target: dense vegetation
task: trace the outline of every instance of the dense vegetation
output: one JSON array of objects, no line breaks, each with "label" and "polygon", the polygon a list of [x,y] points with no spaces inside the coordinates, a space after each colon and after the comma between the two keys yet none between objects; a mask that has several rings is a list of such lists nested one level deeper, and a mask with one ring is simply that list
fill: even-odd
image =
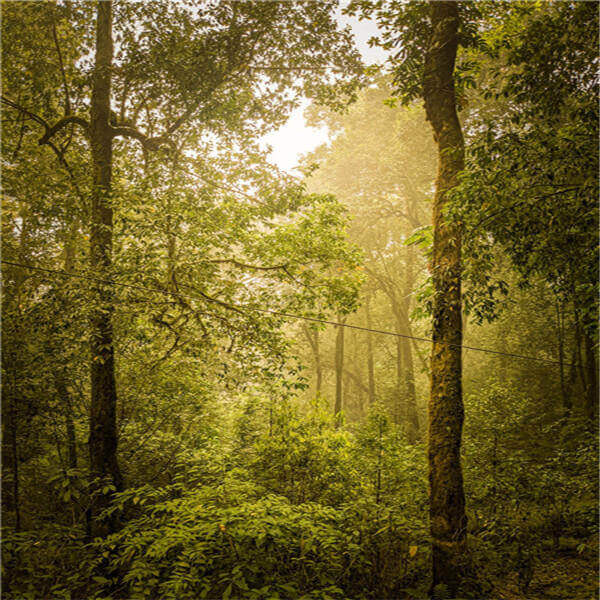
[{"label": "dense vegetation", "polygon": [[[5,598],[307,598],[544,598],[598,598],[598,8],[596,2],[402,2],[394,0],[291,2],[228,0],[128,2],[35,2],[2,3],[2,591]],[[300,179],[274,167],[261,141],[307,99],[309,124],[327,126],[330,141],[302,158]],[[379,36],[370,42],[388,53],[385,65],[365,65],[340,13],[378,24]]]}]

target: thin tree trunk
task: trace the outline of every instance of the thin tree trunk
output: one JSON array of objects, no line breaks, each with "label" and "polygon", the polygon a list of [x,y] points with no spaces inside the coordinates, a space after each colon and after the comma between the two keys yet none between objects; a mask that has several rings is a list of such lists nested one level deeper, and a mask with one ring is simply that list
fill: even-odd
[{"label": "thin tree trunk", "polygon": [[402,355],[403,359],[403,367],[405,390],[406,390],[405,397],[407,412],[406,418],[407,438],[409,444],[415,444],[419,439],[419,433],[420,429],[416,399],[416,391],[414,373],[414,367],[411,344],[409,339],[401,337],[403,349]]},{"label": "thin tree trunk", "polygon": [[[368,381],[368,386],[369,404],[372,405],[375,401],[375,393],[374,361],[373,352],[372,335],[369,331],[367,334],[367,359]],[[368,296],[365,303],[365,308],[367,324],[368,329],[372,329],[372,322],[370,308],[370,299]]]},{"label": "thin tree trunk", "polygon": [[[15,515],[15,529],[18,533],[21,529],[22,519],[20,502],[19,453],[18,432],[21,419],[28,419],[27,410],[19,416],[19,394],[18,377],[21,367],[21,358],[20,345],[26,337],[20,313],[16,319],[15,328],[10,348],[3,348],[1,353],[4,370],[8,381],[2,380],[3,399],[7,400],[7,418],[2,419],[3,439],[5,445],[10,439],[10,461],[12,472],[12,498]],[[27,251],[30,219],[27,206],[20,212],[21,220],[21,229],[19,237],[18,259],[23,263],[28,262]],[[14,295],[11,299],[5,292],[3,298],[3,308],[10,301],[14,302],[15,308],[22,305],[22,288],[25,281],[25,271],[19,267],[14,274]]]},{"label": "thin tree trunk", "polygon": [[[416,392],[414,372],[414,365],[411,342],[409,338],[397,336],[396,340],[397,348],[398,395],[403,401],[403,408],[402,417],[406,429],[407,441],[411,444],[417,443],[419,436],[419,424],[416,400]],[[408,306],[405,302],[403,308],[396,302],[393,303],[396,322],[396,333],[404,335],[413,335],[408,318]]]},{"label": "thin tree trunk", "polygon": [[570,391],[565,375],[564,364],[564,340],[565,336],[564,319],[564,308],[561,303],[557,300],[556,304],[557,326],[558,355],[559,361],[559,370],[561,389],[563,409],[565,416],[569,416],[572,409],[572,403]]},{"label": "thin tree trunk", "polygon": [[320,396],[322,392],[322,367],[319,348],[319,334],[318,330],[314,330],[314,356],[315,360],[316,382],[316,392],[317,396]]},{"label": "thin tree trunk", "polygon": [[[406,423],[407,439],[410,444],[414,444],[418,441],[420,428],[419,424],[416,394],[414,366],[411,341],[407,338],[401,338],[403,347],[403,364],[405,391],[406,413]],[[405,295],[401,301],[402,309],[400,313],[401,318],[404,322],[398,324],[405,330],[401,332],[407,335],[412,335],[409,316],[410,314],[410,295]],[[412,291],[414,283],[414,272],[413,267],[414,249],[408,246],[407,251],[406,270],[407,288]]]},{"label": "thin tree trunk", "polygon": [[457,174],[464,168],[464,142],[457,114],[454,84],[454,68],[458,44],[458,31],[459,19],[457,3],[452,1],[430,2],[432,32],[425,58],[423,89],[427,118],[431,123],[438,148],[438,170],[433,211],[434,242],[431,267],[434,291],[433,324],[433,344],[431,360],[431,389],[429,405],[429,472],[430,494],[430,528],[432,540],[432,589],[443,583],[451,597],[455,597],[462,577],[466,547],[466,515],[460,452],[464,414],[461,383],[461,349],[462,337],[461,302],[461,238],[459,226],[446,223],[443,210],[446,203],[446,193],[456,185]]},{"label": "thin tree trunk", "polygon": [[[339,325],[337,329],[335,351],[335,372],[336,380],[335,397],[334,414],[336,417],[341,414],[343,403],[343,376],[344,354],[344,333],[345,327]],[[341,324],[345,323],[345,317],[342,315],[338,315],[338,320]]]},{"label": "thin tree trunk", "polygon": [[[91,203],[90,259],[93,275],[100,279],[109,279],[111,275],[113,223],[113,212],[111,204],[112,164],[112,131],[109,123],[112,58],[113,54],[112,31],[112,2],[103,0],[97,6],[96,50],[92,86],[90,136],[93,171],[93,189]],[[109,480],[118,490],[122,489],[123,481],[117,460],[116,393],[112,318],[114,310],[113,288],[107,284],[95,284],[93,291],[95,298],[91,316],[91,400],[89,445],[91,474],[93,479]],[[96,488],[92,503],[92,516],[96,516],[108,503],[109,497]],[[100,536],[107,531],[98,525],[93,533]]]}]

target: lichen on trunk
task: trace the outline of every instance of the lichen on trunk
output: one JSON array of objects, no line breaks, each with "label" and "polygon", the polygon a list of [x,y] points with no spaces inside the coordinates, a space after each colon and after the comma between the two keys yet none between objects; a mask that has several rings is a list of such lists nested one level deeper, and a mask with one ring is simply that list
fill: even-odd
[{"label": "lichen on trunk", "polygon": [[431,388],[429,404],[429,470],[430,492],[430,527],[433,547],[432,556],[432,590],[442,584],[454,598],[461,580],[466,554],[466,516],[460,453],[464,413],[461,384],[461,354],[462,334],[461,311],[461,235],[459,225],[447,222],[444,213],[448,191],[456,185],[457,175],[464,167],[464,142],[457,114],[454,84],[454,68],[458,44],[459,13],[456,1],[430,2],[432,32],[425,60],[423,87],[427,118],[432,126],[438,149],[438,169],[433,210],[434,241],[431,265],[434,290],[433,323],[433,345],[431,359]]}]

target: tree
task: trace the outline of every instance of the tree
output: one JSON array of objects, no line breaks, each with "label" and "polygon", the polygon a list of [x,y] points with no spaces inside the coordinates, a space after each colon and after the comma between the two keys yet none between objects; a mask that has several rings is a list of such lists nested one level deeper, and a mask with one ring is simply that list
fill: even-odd
[{"label": "tree", "polygon": [[423,96],[428,119],[431,123],[438,148],[438,173],[433,211],[433,250],[431,266],[434,292],[433,313],[433,345],[431,357],[431,389],[429,407],[430,526],[432,537],[433,576],[432,589],[441,584],[447,586],[452,597],[456,595],[466,552],[466,515],[460,452],[464,412],[462,396],[462,382],[461,237],[459,224],[445,222],[444,208],[447,202],[447,193],[457,184],[457,177],[464,167],[464,145],[461,127],[457,114],[454,78],[454,69],[458,44],[459,13],[456,2],[432,2],[431,7],[431,35],[424,62],[423,83]]},{"label": "tree", "polygon": [[375,14],[382,32],[378,44],[388,49],[399,48],[391,63],[397,95],[406,103],[420,97],[424,100],[427,118],[432,127],[438,151],[438,171],[433,208],[433,242],[431,262],[433,289],[433,345],[431,357],[431,387],[429,405],[430,525],[433,545],[432,560],[432,590],[441,584],[455,596],[461,579],[461,569],[466,547],[466,518],[460,452],[463,419],[461,351],[462,339],[461,280],[461,234],[459,225],[446,219],[445,211],[449,191],[456,186],[458,175],[464,167],[464,143],[457,111],[455,64],[460,35],[464,46],[474,37],[470,28],[478,11],[476,7],[461,5],[463,16],[468,15],[461,24],[457,2],[402,3],[393,1],[380,3],[358,0],[349,4],[350,13],[360,12],[363,17]]},{"label": "tree", "polygon": [[344,326],[346,319],[343,314],[338,314],[338,322],[342,324],[337,327],[335,349],[335,394],[334,415],[339,418],[341,414],[343,406],[343,386],[344,364],[344,348],[345,328]]},{"label": "tree", "polygon": [[[93,175],[91,207],[90,264],[93,273],[101,280],[107,280],[111,278],[113,234],[112,181],[113,160],[112,156],[114,132],[111,127],[111,85],[113,61],[112,14],[112,1],[100,1],[97,6],[95,62],[93,72],[89,130]],[[117,424],[116,420],[117,396],[115,377],[113,331],[114,294],[110,285],[101,282],[95,289],[96,302],[92,309],[91,320],[91,394],[89,447],[91,476],[101,480],[94,491],[98,495],[92,505],[92,515],[96,516],[107,504],[108,495],[101,491],[106,482],[102,479],[107,478],[118,492],[123,489],[123,480],[117,460]],[[95,528],[96,535],[102,533],[103,529]]]},{"label": "tree", "polygon": [[[415,230],[420,230],[427,222],[426,210],[434,176],[433,143],[424,130],[425,123],[424,112],[416,106],[399,107],[389,100],[393,91],[389,79],[380,74],[375,74],[370,85],[362,91],[347,113],[342,115],[312,108],[310,112],[311,121],[326,125],[336,133],[332,143],[319,148],[305,158],[305,165],[319,165],[307,178],[309,190],[331,190],[347,206],[352,218],[349,236],[365,249],[365,292],[362,297],[361,322],[369,324],[379,305],[385,305],[376,327],[392,328],[401,335],[413,335],[412,311],[415,307],[414,297],[425,266],[424,256],[414,247],[406,244]],[[393,369],[393,383],[389,383],[379,371],[379,395],[390,402],[390,409],[406,431],[407,436],[413,443],[419,439],[419,423],[413,354],[414,350],[408,339],[400,337],[394,345],[395,358],[389,367],[390,375]],[[367,381],[363,388],[374,398],[374,341],[370,335],[361,333],[361,342],[367,342]],[[354,376],[360,381],[360,373]]]},{"label": "tree", "polygon": [[[67,97],[65,117],[51,125],[16,101],[3,97],[3,102],[40,123],[46,130],[39,143],[52,147],[60,160],[64,160],[64,150],[57,148],[55,140],[76,125],[89,136],[93,182],[91,214],[90,266],[97,283],[91,318],[92,325],[90,451],[92,475],[109,479],[117,490],[123,483],[117,460],[116,409],[117,401],[113,332],[114,292],[108,281],[112,275],[113,220],[117,202],[113,182],[113,140],[118,137],[139,141],[146,166],[151,161],[150,154],[166,147],[175,152],[177,139],[191,141],[211,130],[219,135],[226,131],[240,139],[281,123],[301,92],[334,104],[345,94],[352,94],[358,80],[359,64],[348,33],[331,26],[333,3],[292,7],[277,3],[265,4],[208,2],[198,7],[194,3],[130,5],[116,4],[119,27],[116,33],[120,49],[117,64],[113,60],[113,4],[103,0],[97,7],[95,43],[89,45],[95,54],[89,120],[72,112],[68,87],[62,80]],[[157,13],[164,28],[155,29],[153,22]],[[115,100],[119,112],[111,110]],[[84,100],[79,108],[89,108]],[[320,71],[320,78],[310,75]]]}]

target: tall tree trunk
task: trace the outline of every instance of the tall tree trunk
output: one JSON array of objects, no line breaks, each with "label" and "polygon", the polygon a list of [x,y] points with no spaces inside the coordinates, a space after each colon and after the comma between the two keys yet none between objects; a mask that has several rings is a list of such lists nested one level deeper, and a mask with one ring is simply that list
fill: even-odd
[{"label": "tall tree trunk", "polygon": [[[109,0],[98,1],[95,64],[92,81],[90,136],[93,171],[93,188],[91,202],[90,261],[93,274],[100,279],[111,279],[113,215],[111,201],[112,159],[112,133],[109,121],[112,59],[113,55],[112,30],[112,4]],[[92,478],[108,479],[118,490],[122,489],[123,481],[117,461],[116,392],[112,318],[114,310],[113,288],[108,284],[96,283],[93,290],[94,298],[91,317],[91,400],[89,450]],[[92,504],[92,517],[107,505],[109,498],[97,489]],[[99,524],[94,532],[97,536],[107,532]]]},{"label": "tall tree trunk", "polygon": [[[336,381],[335,396],[334,415],[339,416],[342,410],[343,388],[343,377],[344,355],[344,333],[345,327],[339,325],[337,329],[335,351],[335,373]],[[342,315],[338,315],[338,321],[343,324],[346,318]]]},{"label": "tall tree trunk", "polygon": [[[414,444],[418,441],[420,428],[419,423],[416,397],[416,393],[414,369],[411,340],[407,338],[402,338],[403,352],[403,365],[405,392],[406,412],[406,421],[407,439],[410,444]],[[409,316],[410,314],[410,294],[405,294],[401,302],[402,309],[400,315],[402,322],[399,323],[399,327],[403,327],[405,335],[412,335]],[[407,289],[413,291],[414,281],[414,271],[413,267],[414,253],[413,247],[407,247],[406,272]]]},{"label": "tall tree trunk", "polygon": [[403,374],[405,389],[405,399],[407,411],[406,418],[406,423],[407,439],[410,444],[415,444],[419,439],[419,433],[420,429],[416,399],[416,391],[414,373],[414,367],[411,344],[409,339],[401,337],[403,349],[402,355],[403,361]]},{"label": "tall tree trunk", "polygon": [[564,306],[559,300],[556,301],[557,329],[558,352],[559,364],[559,370],[561,390],[564,415],[569,416],[572,409],[572,402],[570,390],[565,374],[564,363],[565,347]]},{"label": "tall tree trunk", "polygon": [[[399,335],[396,339],[397,351],[397,368],[398,396],[402,401],[402,411],[401,416],[406,430],[407,440],[411,445],[419,440],[419,424],[416,400],[416,392],[414,372],[414,364],[410,339]],[[408,306],[405,302],[403,308],[395,299],[392,304],[396,321],[396,333],[404,335],[412,335],[408,313]]]},{"label": "tall tree trunk", "polygon": [[593,341],[587,332],[583,320],[581,311],[576,300],[574,300],[573,304],[575,323],[574,333],[575,339],[575,345],[577,352],[577,364],[584,394],[584,399],[583,412],[590,421],[595,424],[597,412],[597,405],[599,397],[597,365],[597,360]]},{"label": "tall tree trunk", "polygon": [[[19,449],[19,430],[21,421],[26,422],[29,416],[25,404],[20,396],[19,375],[21,371],[23,350],[21,345],[26,338],[20,307],[22,303],[22,288],[26,280],[25,271],[18,267],[14,274],[14,283],[12,296],[8,294],[4,288],[2,301],[4,310],[10,302],[18,314],[15,319],[14,330],[9,346],[3,346],[1,354],[3,371],[7,375],[2,380],[2,407],[3,411],[2,430],[3,452],[9,448],[9,452],[4,452],[3,468],[7,465],[9,455],[12,474],[12,483],[11,498],[15,515],[15,529],[18,533],[21,529],[22,521],[20,498]],[[24,207],[20,212],[21,222],[21,228],[19,236],[18,258],[21,263],[28,263],[27,247],[29,241],[31,220],[28,208]]]},{"label": "tall tree trunk", "polygon": [[[78,464],[77,445],[72,398],[67,385],[68,377],[68,369],[65,367],[58,370],[55,379],[55,383],[59,399],[64,407],[66,436],[67,442],[68,463],[69,469],[76,469]],[[76,220],[70,225],[67,239],[65,244],[64,263],[64,271],[68,273],[72,271],[74,267],[75,257],[75,247],[78,228],[78,224]]]},{"label": "tall tree trunk", "polygon": [[[374,365],[372,335],[369,331],[367,334],[367,359],[368,381],[368,386],[369,404],[372,405],[375,401],[375,388]],[[370,308],[370,299],[368,296],[365,303],[366,320],[368,329],[372,329],[372,322]]]},{"label": "tall tree trunk", "polygon": [[443,212],[447,192],[456,185],[457,174],[464,168],[464,141],[457,113],[454,83],[454,68],[458,44],[459,15],[457,3],[453,1],[430,2],[432,32],[425,58],[423,93],[427,118],[431,123],[438,148],[438,169],[433,210],[434,241],[431,267],[434,288],[433,325],[433,344],[431,360],[431,389],[429,405],[429,472],[430,494],[430,528],[432,539],[432,590],[441,583],[447,588],[451,597],[455,597],[461,580],[466,549],[466,516],[460,453],[464,413],[461,384],[461,354],[462,334],[461,309],[461,238],[459,226],[446,223]]}]

